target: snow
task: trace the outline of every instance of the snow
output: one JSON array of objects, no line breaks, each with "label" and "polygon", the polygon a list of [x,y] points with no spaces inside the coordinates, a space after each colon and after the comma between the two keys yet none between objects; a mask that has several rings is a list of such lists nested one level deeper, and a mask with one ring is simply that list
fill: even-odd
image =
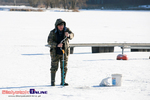
[{"label": "snow", "polygon": [[37,8],[29,6],[22,5],[20,6],[6,6],[8,5],[2,6],[0,4],[0,11],[10,11],[10,9],[27,9],[36,10],[40,9],[47,12],[72,12],[72,10],[65,9],[61,8],[48,8],[47,10],[44,8]]},{"label": "snow", "polygon": [[[48,100],[46,99],[63,100],[92,100],[90,99],[97,100],[101,99],[104,100],[150,100],[150,58],[149,60],[150,52],[133,52],[131,53],[129,49],[125,49],[125,54],[127,54],[130,60],[124,61],[120,60],[116,60],[117,55],[121,53],[121,49],[119,47],[115,47],[115,53],[101,53],[91,54],[91,47],[81,47],[75,48],[74,52],[75,53],[69,56],[68,70],[66,82],[70,83],[68,87],[64,87],[60,86],[60,68],[58,71],[56,77],[56,86],[51,88],[50,83],[50,62],[49,49],[43,45],[47,44],[47,38],[49,31],[54,28],[54,24],[57,18],[62,18],[67,22],[67,26],[75,33],[75,38],[69,42],[72,43],[125,43],[123,42],[132,43],[150,43],[149,35],[150,29],[150,12],[148,11],[89,11],[82,10],[79,12],[52,12],[48,11],[44,12],[8,12],[0,11],[0,66],[0,91],[4,90],[15,91],[24,90],[34,89],[38,91],[47,91],[49,94],[41,94],[40,93],[41,97],[9,97],[11,94],[4,94],[0,93],[0,98],[3,100],[14,100],[18,99],[24,100],[25,99],[34,100],[41,99]],[[122,86],[118,87],[100,87],[99,85],[102,80],[107,77],[111,77],[111,74],[122,74]],[[37,94],[33,94],[36,96]]]},{"label": "snow", "polygon": [[[31,7],[31,6],[25,6],[25,5],[22,5],[22,6],[11,6],[10,5],[8,6],[8,5],[2,6],[0,5],[0,9],[1,11],[10,11],[10,9],[32,9],[33,10],[33,9],[36,10],[40,8]],[[40,9],[41,9],[41,8]]]}]

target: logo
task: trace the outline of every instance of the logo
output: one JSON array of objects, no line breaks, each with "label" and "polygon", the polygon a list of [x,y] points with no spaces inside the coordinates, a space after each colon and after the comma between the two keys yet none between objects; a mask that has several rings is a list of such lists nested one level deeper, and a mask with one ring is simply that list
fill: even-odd
[{"label": "logo", "polygon": [[47,91],[37,91],[34,89],[30,89],[29,91],[25,90],[26,91],[20,91],[22,90],[17,91],[9,90],[11,91],[7,90],[2,90],[2,94],[7,94],[16,95],[20,95],[25,94],[23,95],[30,94],[47,94]]},{"label": "logo", "polygon": [[47,91],[37,91],[34,89],[30,89],[30,94],[47,94]]},{"label": "logo", "polygon": [[2,90],[2,94],[13,94],[11,95],[19,94],[29,94],[29,91],[25,91],[27,90],[24,91],[20,91],[22,90],[18,91],[14,91],[12,90],[10,91],[6,90]]}]

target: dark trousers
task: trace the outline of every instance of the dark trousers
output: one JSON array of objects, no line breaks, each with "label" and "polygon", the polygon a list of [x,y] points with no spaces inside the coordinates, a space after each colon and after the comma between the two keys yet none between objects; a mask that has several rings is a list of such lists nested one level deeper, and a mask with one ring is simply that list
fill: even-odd
[{"label": "dark trousers", "polygon": [[[52,73],[56,73],[57,69],[58,71],[58,66],[60,65],[58,65],[60,61],[60,63],[61,73],[62,71],[63,66],[62,68],[63,62],[62,63],[63,58],[63,55],[58,55],[58,54],[54,57],[51,56],[51,70],[50,68],[51,72]],[[67,71],[68,57],[64,56],[64,72],[68,72]]]}]

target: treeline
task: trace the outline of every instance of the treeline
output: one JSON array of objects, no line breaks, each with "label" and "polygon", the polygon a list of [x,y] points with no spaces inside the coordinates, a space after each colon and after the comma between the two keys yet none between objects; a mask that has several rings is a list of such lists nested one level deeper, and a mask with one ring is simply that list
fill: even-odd
[{"label": "treeline", "polygon": [[140,5],[145,5],[150,4],[150,0],[87,0],[87,4],[111,4],[115,5],[116,4],[122,4],[135,5],[133,4]]},{"label": "treeline", "polygon": [[0,5],[9,4],[18,5],[23,4],[29,6],[29,5],[35,7],[42,7],[49,8],[47,7],[56,8],[54,7],[68,9],[85,8],[103,8],[101,7],[108,8],[123,8],[136,6],[141,5],[150,5],[150,0],[0,0]]},{"label": "treeline", "polygon": [[111,7],[109,8],[113,7],[118,8],[116,7],[120,8],[127,7],[132,7],[142,5],[150,5],[150,0],[87,0],[86,5],[87,3],[88,7],[95,7],[93,6],[97,7],[95,6],[100,7],[107,7],[105,8]]},{"label": "treeline", "polygon": [[80,7],[81,9],[82,5],[86,4],[86,0],[0,0],[0,5],[9,4],[18,5],[24,3],[26,3],[24,4],[28,6],[39,7],[46,7],[46,10],[48,7],[55,8],[57,7],[57,8],[72,9],[77,9],[75,8]]},{"label": "treeline", "polygon": [[76,9],[76,7],[80,7],[86,3],[86,0],[42,0],[44,4],[46,7],[46,8],[50,7],[52,8],[59,7],[57,8],[63,7],[65,9]]}]

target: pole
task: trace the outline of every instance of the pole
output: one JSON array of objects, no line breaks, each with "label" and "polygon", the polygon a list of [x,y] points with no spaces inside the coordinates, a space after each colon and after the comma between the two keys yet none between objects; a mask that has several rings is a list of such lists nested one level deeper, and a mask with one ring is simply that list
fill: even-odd
[{"label": "pole", "polygon": [[14,4],[16,7],[16,0],[14,0]]},{"label": "pole", "polygon": [[122,51],[122,56],[124,53],[124,47],[121,47]]}]

